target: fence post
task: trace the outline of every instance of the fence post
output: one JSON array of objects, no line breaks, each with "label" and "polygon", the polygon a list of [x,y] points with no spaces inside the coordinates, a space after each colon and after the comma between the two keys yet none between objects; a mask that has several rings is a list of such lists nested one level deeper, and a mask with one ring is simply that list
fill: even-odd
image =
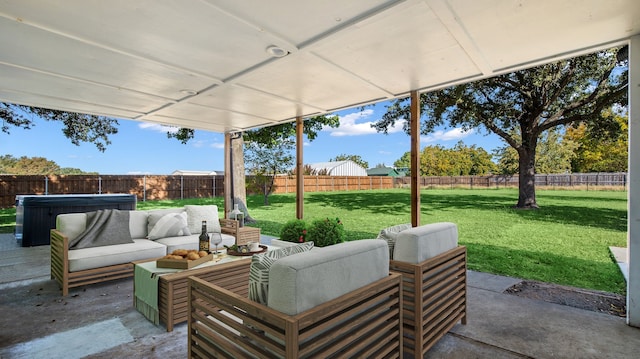
[{"label": "fence post", "polygon": [[98,194],[102,194],[102,179],[99,175],[98,180]]},{"label": "fence post", "polygon": [[143,175],[143,202],[147,201],[146,200],[146,175]]},{"label": "fence post", "polygon": [[45,195],[48,195],[48,183],[49,181],[48,176],[44,176],[45,180]]}]

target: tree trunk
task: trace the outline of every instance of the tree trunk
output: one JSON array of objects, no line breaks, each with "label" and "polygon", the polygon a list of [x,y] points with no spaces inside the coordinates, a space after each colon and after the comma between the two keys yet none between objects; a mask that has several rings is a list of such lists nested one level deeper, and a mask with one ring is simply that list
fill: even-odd
[{"label": "tree trunk", "polygon": [[242,136],[231,141],[231,154],[233,161],[232,160],[233,184],[232,186],[233,190],[233,204],[238,204],[239,209],[245,214],[245,223],[255,223],[256,221],[249,214],[246,204],[246,181],[245,174],[244,151],[244,142]]},{"label": "tree trunk", "polygon": [[536,144],[534,140],[534,143],[527,146],[524,145],[518,150],[519,154],[519,199],[516,208],[527,209],[537,209],[538,207],[536,202],[535,185],[535,152]]}]

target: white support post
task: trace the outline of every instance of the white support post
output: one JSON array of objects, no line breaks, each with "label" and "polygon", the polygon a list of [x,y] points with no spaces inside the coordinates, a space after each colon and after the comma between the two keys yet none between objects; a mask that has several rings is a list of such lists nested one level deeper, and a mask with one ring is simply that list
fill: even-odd
[{"label": "white support post", "polygon": [[629,124],[628,181],[628,230],[627,253],[628,268],[627,299],[627,324],[636,327],[640,327],[640,34],[630,38],[629,49],[629,99],[628,103],[629,117]]}]

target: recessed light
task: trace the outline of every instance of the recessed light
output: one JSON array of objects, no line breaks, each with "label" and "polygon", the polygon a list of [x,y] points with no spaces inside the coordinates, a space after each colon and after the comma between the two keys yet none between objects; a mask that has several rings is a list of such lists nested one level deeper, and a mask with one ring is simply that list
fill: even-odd
[{"label": "recessed light", "polygon": [[275,57],[283,57],[287,55],[288,55],[288,51],[285,50],[280,47],[273,45],[272,45],[268,47],[267,46],[266,51],[270,56]]},{"label": "recessed light", "polygon": [[197,95],[198,93],[197,91],[189,89],[183,89],[179,91],[179,92],[185,95],[192,96]]}]

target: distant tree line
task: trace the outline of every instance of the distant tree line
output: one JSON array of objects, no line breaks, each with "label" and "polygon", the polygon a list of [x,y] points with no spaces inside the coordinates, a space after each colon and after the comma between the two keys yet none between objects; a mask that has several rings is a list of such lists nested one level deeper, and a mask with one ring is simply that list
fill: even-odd
[{"label": "distant tree line", "polygon": [[36,175],[40,174],[45,175],[63,175],[86,174],[98,174],[95,172],[85,172],[77,168],[61,167],[55,162],[42,157],[28,157],[24,156],[17,158],[11,155],[2,155],[0,158],[0,174],[27,175]]}]

